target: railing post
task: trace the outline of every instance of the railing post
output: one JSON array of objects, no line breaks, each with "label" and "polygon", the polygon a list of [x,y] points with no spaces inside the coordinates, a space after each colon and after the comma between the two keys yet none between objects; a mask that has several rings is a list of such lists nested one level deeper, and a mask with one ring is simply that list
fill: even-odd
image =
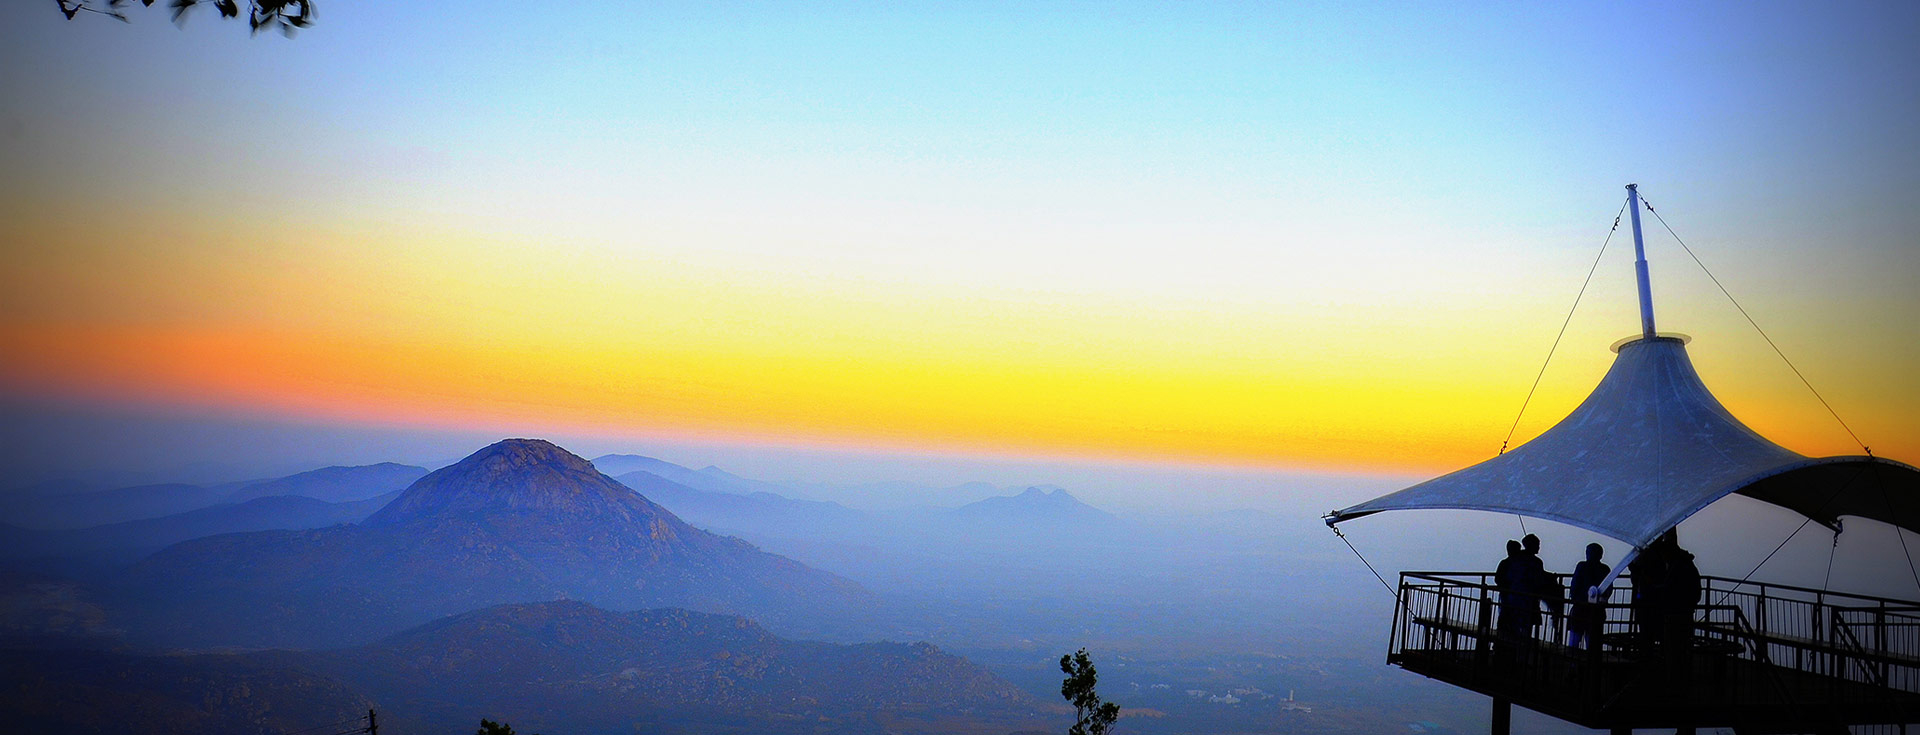
[{"label": "railing post", "polygon": [[[1814,603],[1809,608],[1809,629],[1806,637],[1813,639],[1818,646],[1821,613],[1824,606],[1821,594],[1816,594]],[[1817,666],[1809,667],[1802,662],[1803,651],[1801,647],[1796,646],[1796,669],[1804,671],[1809,670],[1817,670]],[[1818,654],[1804,653],[1808,656],[1814,656]]]},{"label": "railing post", "polygon": [[1883,600],[1877,607],[1875,619],[1875,644],[1873,648],[1874,653],[1879,657],[1878,668],[1878,677],[1883,685],[1890,684],[1892,671],[1886,657],[1890,652],[1887,643],[1887,615],[1886,604]]},{"label": "railing post", "polygon": [[[1834,617],[1826,605],[1824,593],[1815,593],[1814,602],[1810,609],[1810,623],[1808,636],[1821,651],[1826,651],[1824,655],[1819,653],[1809,654],[1815,658],[1808,670],[1816,672],[1821,671],[1823,662],[1834,658],[1832,644],[1822,640]],[[1822,624],[1823,615],[1826,620],[1826,625]]]},{"label": "railing post", "polygon": [[1476,653],[1475,657],[1477,670],[1484,673],[1487,669],[1489,656],[1493,609],[1489,585],[1480,584],[1479,611],[1477,617]]},{"label": "railing post", "polygon": [[1585,641],[1587,648],[1575,654],[1584,658],[1586,665],[1581,667],[1580,676],[1584,681],[1580,684],[1594,703],[1603,699],[1601,666],[1603,662],[1605,641],[1612,604],[1612,596],[1610,593],[1599,599],[1598,620]]},{"label": "railing post", "polygon": [[1400,584],[1395,594],[1396,600],[1394,609],[1392,626],[1390,630],[1389,653],[1389,661],[1396,651],[1404,649],[1407,632],[1402,626],[1402,611],[1408,603],[1408,598],[1405,572],[1400,575]]}]

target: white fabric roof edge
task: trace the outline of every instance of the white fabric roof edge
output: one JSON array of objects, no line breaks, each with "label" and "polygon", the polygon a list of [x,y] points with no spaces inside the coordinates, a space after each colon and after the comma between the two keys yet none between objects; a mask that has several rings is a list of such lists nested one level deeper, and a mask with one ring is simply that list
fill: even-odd
[{"label": "white fabric roof edge", "polygon": [[1708,391],[1691,365],[1683,339],[1662,336],[1620,344],[1613,367],[1580,406],[1541,435],[1506,454],[1324,516],[1329,526],[1386,510],[1449,509],[1512,513],[1565,523],[1643,547],[1668,529],[1729,494],[1738,493],[1799,512],[1834,528],[1842,515],[1869,517],[1920,532],[1920,470],[1900,462],[1867,456],[1806,457],[1772,443],[1737,420]]},{"label": "white fabric roof edge", "polygon": [[[1901,527],[1920,534],[1920,469],[1897,461],[1864,455],[1839,455],[1829,457],[1813,458],[1780,466],[1728,486],[1708,495],[1674,521],[1675,525],[1729,495],[1739,494],[1798,512],[1838,532],[1841,517],[1862,517]],[[1836,487],[1825,501],[1809,510],[1749,491],[1771,480],[1788,477],[1803,470],[1837,466],[1864,468],[1892,473],[1893,477],[1874,478],[1884,484],[1879,487]],[[1626,537],[1619,531],[1563,514],[1485,504],[1455,503],[1407,504],[1387,508],[1363,509],[1364,504],[1330,512],[1323,518],[1329,527],[1348,521],[1391,510],[1461,510],[1508,513],[1558,522],[1588,530],[1640,547],[1646,544]],[[1889,493],[1889,513],[1845,512],[1846,508],[1871,507],[1875,491]]]}]

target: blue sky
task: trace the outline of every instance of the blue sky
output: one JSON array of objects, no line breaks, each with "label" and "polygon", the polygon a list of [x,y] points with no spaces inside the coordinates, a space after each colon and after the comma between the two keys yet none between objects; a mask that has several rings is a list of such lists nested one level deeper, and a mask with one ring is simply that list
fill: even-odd
[{"label": "blue sky", "polygon": [[[1175,459],[1375,469],[1385,449],[1346,450],[1323,435],[1364,431],[1413,446],[1437,470],[1499,440],[1628,182],[1636,182],[1819,385],[1879,443],[1916,447],[1920,234],[1920,10],[1910,3],[1270,4],[620,4],[589,6],[322,2],[319,25],[294,39],[254,36],[205,12],[176,29],[159,9],[133,8],[131,25],[19,3],[0,8],[1,246],[18,266],[0,281],[0,323],[82,336],[110,327],[488,347],[510,343],[542,355],[604,335],[627,356],[678,344],[766,361],[818,348],[908,351],[959,370],[1105,373],[1100,360],[1137,351],[1134,387],[1244,380],[1308,386],[1358,371],[1406,406],[1343,419],[1311,404],[1249,402],[1240,433],[1206,446],[1169,446]],[[1041,386],[983,389],[958,413],[911,420],[915,404],[877,406],[862,420],[818,416],[835,395],[787,395],[771,383],[716,387],[768,400],[740,412],[800,416],[791,425],[743,424],[731,416],[645,414],[619,427],[579,418],[594,386],[526,390],[490,406],[429,396],[376,370],[325,377],[367,392],[261,404],[307,385],[234,396],[171,382],[51,387],[44,374],[79,373],[59,354],[45,369],[6,379],[8,395],[91,406],[136,390],[155,410],[422,432],[551,433],[602,439],[788,446],[1109,458],[1150,450],[1074,424],[1027,427],[998,436],[970,427],[1012,423]],[[1649,239],[1663,323],[1697,334],[1708,383],[1770,435],[1828,421],[1748,329],[1670,241]],[[1570,364],[1548,375],[1535,432],[1569,408],[1606,366],[1600,346],[1633,329],[1629,271],[1615,248],[1569,337]],[[1203,416],[1170,409],[1186,392],[1113,408],[1088,422],[1175,437],[1220,420],[1236,399],[1222,389]],[[1820,436],[1789,434],[1804,451],[1846,450],[1823,423]],[[500,279],[553,268],[560,286],[522,289]],[[622,306],[668,290],[686,308]],[[1466,386],[1424,405],[1436,381]],[[820,315],[773,319],[817,301]],[[902,396],[939,391],[903,381]]]}]

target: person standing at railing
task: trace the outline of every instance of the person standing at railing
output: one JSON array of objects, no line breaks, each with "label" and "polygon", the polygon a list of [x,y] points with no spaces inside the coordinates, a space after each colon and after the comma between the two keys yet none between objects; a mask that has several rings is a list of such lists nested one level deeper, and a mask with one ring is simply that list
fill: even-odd
[{"label": "person standing at railing", "polygon": [[1628,564],[1631,586],[1631,608],[1634,627],[1640,643],[1648,649],[1661,646],[1665,638],[1664,611],[1668,606],[1664,593],[1666,589],[1668,538],[1664,534],[1644,549]]},{"label": "person standing at railing", "polygon": [[1589,543],[1586,548],[1586,559],[1575,566],[1570,585],[1572,598],[1569,620],[1569,645],[1579,650],[1596,646],[1604,621],[1604,606],[1594,598],[1594,590],[1611,572],[1610,566],[1600,561],[1604,553],[1603,547],[1597,543]]},{"label": "person standing at railing", "polygon": [[[1533,627],[1541,624],[1540,609],[1543,604],[1557,623],[1563,613],[1562,604],[1564,593],[1556,576],[1546,571],[1540,556],[1541,540],[1537,535],[1529,533],[1520,541],[1527,558],[1525,562],[1526,572],[1524,581],[1526,591],[1534,600],[1531,613]],[[1531,627],[1528,632],[1528,637],[1533,637]],[[1555,633],[1551,638],[1557,641],[1558,637]]]},{"label": "person standing at railing", "polygon": [[1666,648],[1666,671],[1678,690],[1684,691],[1690,676],[1693,648],[1695,614],[1702,595],[1702,577],[1694,561],[1694,555],[1680,547],[1677,542],[1677,530],[1669,530],[1664,537],[1664,584],[1661,596],[1661,622],[1663,643]]},{"label": "person standing at railing", "polygon": [[1507,540],[1506,545],[1507,556],[1496,567],[1494,582],[1499,593],[1497,629],[1498,636],[1502,641],[1516,642],[1529,638],[1533,627],[1539,623],[1538,598],[1530,594],[1532,572],[1539,563],[1537,558],[1527,555],[1519,541]]},{"label": "person standing at railing", "polygon": [[1532,640],[1541,621],[1543,603],[1552,605],[1556,618],[1559,614],[1560,591],[1557,579],[1546,572],[1538,554],[1540,539],[1529,533],[1521,542],[1508,541],[1508,556],[1496,567],[1495,584],[1500,593],[1498,631],[1501,638],[1514,641]]},{"label": "person standing at railing", "polygon": [[1694,617],[1701,597],[1702,579],[1691,553],[1678,546],[1676,529],[1670,529],[1629,564],[1634,592],[1634,621],[1645,639],[1658,653],[1644,659],[1649,666],[1658,666],[1658,674],[1671,696],[1684,697],[1691,691],[1690,677],[1694,640]]}]

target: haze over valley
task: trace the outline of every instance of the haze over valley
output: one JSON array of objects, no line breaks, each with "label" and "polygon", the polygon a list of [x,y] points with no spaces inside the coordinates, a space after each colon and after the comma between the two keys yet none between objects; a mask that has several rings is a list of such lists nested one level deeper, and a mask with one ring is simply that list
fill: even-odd
[{"label": "haze over valley", "polygon": [[[1920,708],[1920,632],[1902,605],[1832,602],[1920,597],[1920,3],[340,3],[339,0],[0,3],[0,731],[40,735],[1436,735],[1666,725],[1682,652],[1745,672],[1784,668],[1821,613],[1761,614],[1783,598],[1731,589],[1784,584],[1828,612],[1821,655],[1794,655],[1789,685]],[[1484,615],[1539,598],[1596,545],[1614,572],[1641,561],[1614,605]],[[1755,673],[1712,691],[1722,716],[1755,719],[1795,704]],[[1682,641],[1672,590],[1701,575],[1735,601],[1695,608],[1699,652]],[[1534,635],[1527,670],[1507,666],[1513,642]]]},{"label": "haze over valley", "polygon": [[[394,727],[456,728],[485,710],[552,731],[616,731],[642,721],[726,730],[718,711],[753,711],[761,728],[784,717],[830,718],[837,729],[962,727],[982,733],[1057,726],[1057,655],[1083,645],[1100,653],[1113,698],[1130,703],[1129,725],[1145,732],[1270,730],[1327,733],[1434,720],[1436,706],[1462,726],[1476,718],[1470,699],[1381,677],[1374,646],[1385,611],[1376,606],[1340,606],[1331,588],[1363,582],[1308,530],[1317,520],[1255,511],[1151,519],[1108,513],[1055,486],[1000,487],[972,481],[941,488],[897,484],[902,493],[882,509],[797,497],[820,492],[744,478],[713,466],[695,470],[641,456],[606,455],[590,462],[546,441],[500,441],[435,471],[399,464],[328,468],[265,481],[61,493],[50,484],[18,490],[4,630],[18,647],[15,663],[85,703],[85,677],[112,674],[151,688],[157,722],[275,722],[218,708],[195,715],[192,682],[257,681],[259,712],[271,712],[299,676],[321,676],[335,713],[373,702],[395,712]],[[553,659],[524,673],[537,687],[452,683],[425,671],[369,664],[398,642],[489,672],[483,657],[525,646]],[[656,629],[666,619],[699,624],[585,661],[552,647],[587,646],[573,630]],[[747,671],[631,668],[667,645],[705,647],[735,664],[775,655]],[[931,686],[822,697],[814,671],[871,672],[867,687]],[[767,702],[808,702],[802,707],[731,703],[688,693],[702,687],[747,685]],[[642,693],[594,707],[557,705],[591,701],[609,688]],[[23,717],[49,717],[34,701],[14,699],[3,706]],[[44,650],[74,645],[97,652],[72,662]],[[150,504],[99,501],[152,494]]]},{"label": "haze over valley", "polygon": [[[1379,665],[1391,598],[1306,507],[1142,513],[1104,511],[1061,486],[978,483],[790,486],[628,453],[585,459],[547,441],[509,438],[436,470],[400,463],[324,468],[270,480],[98,490],[47,482],[12,492],[4,619],[11,666],[58,694],[0,700],[0,712],[53,724],[77,708],[100,714],[84,726],[106,730],[127,704],[86,684],[106,675],[138,687],[140,720],[173,727],[278,728],[375,706],[397,731],[447,731],[487,712],[547,732],[615,732],[643,726],[679,731],[1005,732],[1060,729],[1057,656],[1084,646],[1098,654],[1107,696],[1127,706],[1127,728],[1141,732],[1471,731],[1486,717],[1480,699]],[[1482,568],[1491,553],[1480,544],[1434,545],[1409,534],[1468,540],[1511,532],[1487,519],[1459,515],[1436,528],[1390,522],[1352,534],[1386,568]],[[1591,534],[1545,523],[1557,551],[1584,544]],[[242,700],[208,707],[201,692],[244,685]],[[1767,521],[1750,508],[1689,526]],[[1731,544],[1719,567],[1747,563],[1754,550]]]}]

